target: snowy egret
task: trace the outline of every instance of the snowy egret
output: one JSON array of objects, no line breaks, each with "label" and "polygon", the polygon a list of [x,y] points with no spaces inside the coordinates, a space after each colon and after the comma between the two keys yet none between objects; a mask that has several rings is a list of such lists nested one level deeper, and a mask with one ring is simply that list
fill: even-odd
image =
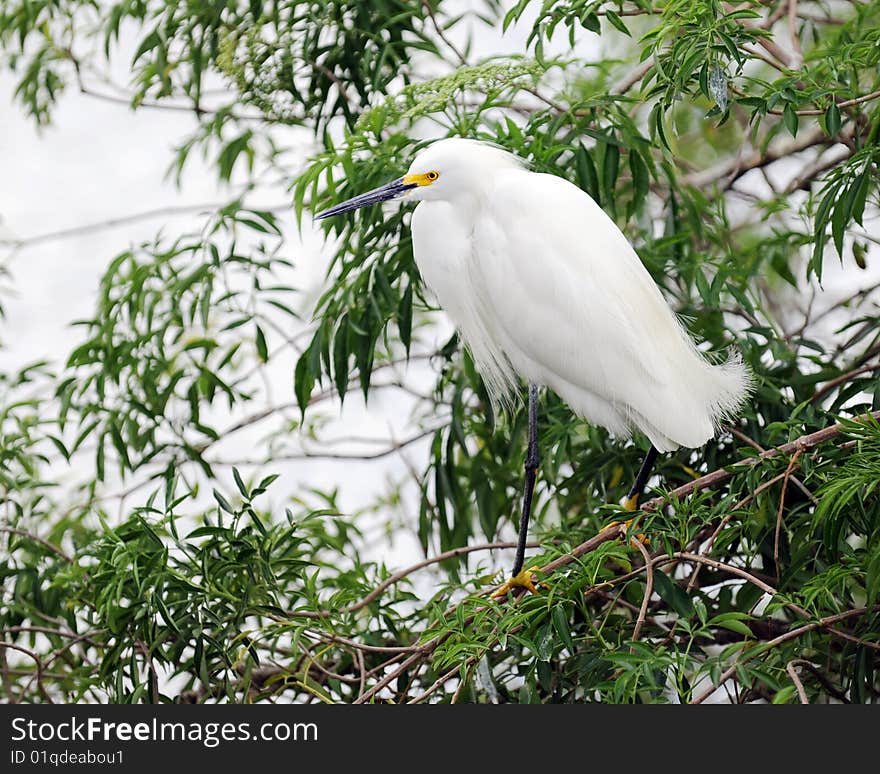
[{"label": "snowy egret", "polygon": [[652,444],[622,507],[635,511],[658,453],[702,446],[714,435],[720,422],[736,413],[752,386],[749,372],[735,352],[719,365],[707,362],[684,329],[623,233],[589,195],[561,177],[529,171],[521,159],[494,145],[462,138],[439,139],[417,154],[405,176],[316,214],[318,220],[391,199],[418,200],[411,224],[415,260],[422,277],[458,329],[495,401],[510,397],[519,377],[529,384],[529,429],[519,541],[511,579],[502,588],[502,593],[517,585],[535,590],[529,571],[523,571],[525,543],[538,464],[537,407],[539,385],[553,389],[578,415],[623,439],[638,429]]}]

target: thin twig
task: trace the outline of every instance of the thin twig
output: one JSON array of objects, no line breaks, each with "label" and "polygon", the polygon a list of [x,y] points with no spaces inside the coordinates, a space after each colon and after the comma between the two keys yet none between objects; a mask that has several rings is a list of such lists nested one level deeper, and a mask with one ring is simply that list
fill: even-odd
[{"label": "thin twig", "polygon": [[[781,473],[769,480],[763,483],[731,507],[728,512],[721,520],[709,539],[705,547],[701,553],[707,555],[712,549],[716,540],[727,523],[744,507],[756,497],[782,479],[787,474]],[[694,569],[690,577],[687,587],[688,593],[693,589],[702,566],[701,564],[697,564]]]},{"label": "thin twig", "polygon": [[682,181],[686,186],[703,187],[724,179],[726,188],[750,170],[772,163],[819,144],[832,142],[818,125],[784,142],[775,143],[764,152],[756,151],[747,156],[731,158],[707,169],[683,176]]},{"label": "thin twig", "polygon": [[[103,221],[52,231],[24,238],[0,240],[0,247],[13,247],[19,249],[29,247],[56,240],[85,235],[100,231],[160,217],[182,215],[214,210],[218,209],[224,205],[220,203],[204,203],[202,204],[184,205],[163,207],[108,219]],[[281,205],[263,208],[273,212],[282,209]],[[282,206],[289,208],[289,204]]]},{"label": "thin twig", "polygon": [[794,69],[799,69],[803,63],[803,55],[797,28],[798,12],[798,0],[788,0],[788,20],[789,36],[793,53],[793,58],[792,65]]},{"label": "thin twig", "polygon": [[439,428],[432,427],[422,431],[403,441],[390,443],[387,448],[376,451],[366,452],[319,452],[305,451],[297,453],[281,454],[271,454],[266,460],[257,460],[251,459],[228,461],[212,459],[207,462],[211,465],[226,466],[261,466],[274,463],[304,460],[347,460],[355,462],[369,462],[379,460],[398,453],[421,440],[435,433]]},{"label": "thin twig", "polygon": [[360,675],[359,692],[359,696],[365,692],[366,688],[366,671],[363,653],[360,649],[355,650],[356,658],[358,663],[358,667]]},{"label": "thin twig", "polygon": [[[43,671],[46,665],[41,660],[39,656],[34,652],[22,646],[16,644],[0,641],[0,648],[13,650],[24,654],[33,660],[36,666],[36,671],[27,684],[20,693],[19,700],[23,700],[33,681],[36,680],[41,693],[49,703],[53,703],[46,692],[43,683]],[[9,698],[10,703],[18,703],[11,695]]]},{"label": "thin twig", "polygon": [[350,105],[352,104],[353,100],[342,80],[327,67],[317,62],[314,61],[309,63],[312,67],[320,72],[328,78],[337,88],[343,99]]},{"label": "thin twig", "polygon": [[418,644],[406,646],[379,646],[369,645],[355,641],[345,637],[320,630],[306,630],[305,633],[320,641],[333,642],[370,653],[392,655],[398,655],[421,652],[422,646]]},{"label": "thin twig", "polygon": [[651,558],[642,542],[635,537],[631,542],[641,553],[645,562],[646,574],[646,585],[641,605],[633,632],[632,638],[633,642],[638,640],[646,619],[647,610],[650,599],[653,593],[653,564]]},{"label": "thin twig", "polygon": [[[778,597],[784,605],[805,619],[810,619],[812,614],[796,603],[783,599],[779,591],[754,575],[738,567],[715,560],[708,557],[687,552],[676,552],[671,556],[676,559],[682,559],[686,561],[698,561],[716,569],[721,570],[742,578],[753,584],[772,597]],[[869,648],[876,651],[880,651],[880,644],[853,636],[847,632],[832,627],[828,624],[823,623],[820,628],[826,628],[829,633],[837,637]]]},{"label": "thin twig", "polygon": [[791,661],[786,666],[786,670],[795,686],[801,703],[805,705],[810,703],[803,685],[794,667],[795,661]]},{"label": "thin twig", "polygon": [[810,322],[811,327],[817,324],[816,323],[837,311],[844,308],[848,308],[851,303],[858,300],[859,304],[864,303],[870,295],[880,289],[880,284],[875,284],[866,288],[861,288],[838,300],[816,315]]},{"label": "thin twig", "polygon": [[819,175],[843,162],[851,156],[853,151],[845,146],[840,146],[839,150],[822,154],[811,163],[804,166],[800,173],[785,186],[785,193],[790,194],[798,190],[804,190],[809,191],[809,184],[815,180]]},{"label": "thin twig", "polygon": [[653,61],[649,58],[637,66],[625,77],[610,89],[610,94],[615,95],[622,95],[629,91],[634,85],[644,78],[653,66]]},{"label": "thin twig", "polygon": [[[173,103],[145,100],[134,102],[132,97],[120,96],[94,90],[91,86],[86,86],[83,81],[79,79],[79,91],[82,95],[110,103],[125,106],[132,110],[143,108],[173,112],[180,112],[193,114],[198,119],[208,115],[216,115],[221,110],[207,109],[196,103],[189,105],[182,105]],[[255,114],[237,114],[227,110],[229,118],[238,121],[257,121],[261,122],[267,120],[266,116]]]},{"label": "thin twig", "polygon": [[798,459],[803,452],[799,449],[792,457],[786,470],[783,477],[782,486],[777,514],[774,536],[774,561],[776,569],[776,582],[779,583],[781,575],[779,559],[779,548],[782,524],[783,520],[784,505],[788,482],[793,470],[798,463]]},{"label": "thin twig", "polygon": [[[798,451],[806,451],[834,438],[846,430],[843,424],[836,424],[800,437],[781,446],[769,449],[755,457],[744,459],[727,467],[713,471],[697,479],[680,486],[666,495],[653,498],[642,505],[641,510],[652,511],[674,498],[678,499],[702,490],[715,487],[767,460],[782,455],[788,455]],[[880,419],[880,409],[865,415],[875,420]]]},{"label": "thin twig", "polygon": [[19,536],[30,540],[46,548],[60,557],[69,563],[73,563],[74,559],[60,548],[38,536],[25,530],[17,528],[7,527],[0,526],[0,533],[5,533]]},{"label": "thin twig", "polygon": [[810,399],[810,403],[815,404],[837,387],[850,381],[857,376],[880,369],[880,362],[857,368],[840,375],[828,381],[819,389],[814,394]]},{"label": "thin twig", "polygon": [[[880,88],[870,93],[861,96],[836,103],[838,109],[844,109],[880,98]],[[795,112],[800,116],[815,116],[824,115],[826,111],[818,108],[812,109],[801,109]]]},{"label": "thin twig", "polygon": [[[719,561],[703,555],[685,551],[680,551],[669,554],[657,554],[650,560],[653,565],[679,562],[700,563],[719,571],[734,575],[754,585],[771,597],[779,599],[783,605],[803,618],[808,619],[812,617],[808,611],[799,605],[783,598],[778,590],[759,578],[754,574],[742,568]],[[844,640],[858,644],[876,651],[880,651],[880,644],[872,641],[861,639],[844,631],[832,627],[826,624],[821,624],[830,634]],[[646,567],[641,567],[610,581],[604,581],[593,589],[588,589],[583,593],[587,594],[599,589],[612,587],[632,578],[646,571]]]},{"label": "thin twig", "polygon": [[422,5],[430,20],[438,36],[443,42],[458,59],[461,65],[467,65],[467,60],[462,51],[459,49],[449,40],[434,13],[429,0],[422,0]]},{"label": "thin twig", "polygon": [[384,688],[403,674],[412,666],[433,652],[439,645],[443,641],[439,636],[434,638],[427,643],[417,652],[406,659],[395,669],[386,675],[367,691],[357,698],[353,703],[356,704],[363,704],[370,701]]},{"label": "thin twig", "polygon": [[[17,625],[0,629],[0,635],[19,633],[39,633],[54,636],[69,638],[76,638],[87,642],[92,646],[96,648],[100,647],[98,643],[94,639],[90,639],[89,635],[84,636],[74,631],[38,626]],[[102,634],[105,630],[93,630],[90,635]]]},{"label": "thin twig", "polygon": [[158,675],[154,664],[149,646],[143,640],[137,640],[135,646],[141,653],[144,658],[148,673],[150,677],[150,685],[153,704],[159,704],[159,690]]},{"label": "thin twig", "polygon": [[701,704],[732,676],[736,673],[738,667],[760,655],[791,640],[796,639],[810,632],[820,628],[824,628],[847,619],[860,616],[868,612],[868,608],[856,608],[817,620],[791,630],[765,643],[760,649],[756,649],[737,660],[720,676],[717,682],[698,696],[690,701],[690,704]]},{"label": "thin twig", "polygon": [[[292,618],[325,618],[332,615],[342,615],[356,612],[369,604],[384,593],[387,589],[412,573],[443,561],[475,552],[500,549],[515,548],[518,543],[506,541],[458,547],[421,561],[395,573],[381,583],[367,595],[357,602],[344,608],[333,610],[303,611],[289,611],[286,615]],[[531,548],[539,547],[540,543],[532,541],[526,544]]]},{"label": "thin twig", "polygon": [[742,50],[754,57],[761,60],[781,73],[788,75],[790,70],[780,63],[774,58],[764,53],[755,47],[748,44],[742,44]]},{"label": "thin twig", "polygon": [[[90,642],[90,633],[76,636],[70,639],[71,640],[51,653],[42,665],[44,669],[48,667],[57,659],[76,644],[83,641]],[[26,685],[24,689],[25,694],[28,691],[35,680],[39,683],[40,675],[36,673]]]},{"label": "thin twig", "polygon": [[789,663],[800,665],[807,669],[829,694],[842,703],[847,704],[851,703],[850,698],[836,686],[829,681],[822,671],[809,661],[805,659],[795,659]]},{"label": "thin twig", "polygon": [[[443,685],[451,679],[454,678],[461,668],[461,665],[456,665],[441,676],[428,688],[422,693],[407,702],[407,704],[417,704],[421,703],[427,699]],[[471,656],[465,661],[465,666],[468,667],[476,660],[476,656]]]},{"label": "thin twig", "polygon": [[[729,432],[735,437],[760,452],[766,451],[764,447],[759,444],[739,429],[731,425],[727,425],[724,429]],[[806,485],[796,476],[792,476],[792,480],[795,484],[802,492],[814,505],[818,505],[818,500]]]}]

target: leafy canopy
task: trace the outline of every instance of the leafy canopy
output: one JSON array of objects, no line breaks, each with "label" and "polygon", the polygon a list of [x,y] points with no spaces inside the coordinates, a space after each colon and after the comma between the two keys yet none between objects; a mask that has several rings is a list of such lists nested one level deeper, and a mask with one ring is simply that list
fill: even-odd
[{"label": "leafy canopy", "polygon": [[[93,316],[80,322],[81,341],[64,363],[38,362],[0,376],[1,675],[7,701],[176,701],[701,702],[711,695],[737,701],[873,702],[878,694],[880,559],[880,446],[876,280],[880,122],[880,2],[561,1],[457,4],[431,0],[190,0],[7,0],[0,9],[0,61],[16,78],[16,103],[38,125],[48,124],[65,90],[146,110],[188,111],[197,122],[168,163],[182,180],[193,152],[210,159],[230,198],[191,233],[163,237],[108,258]],[[617,220],[668,298],[709,350],[738,347],[757,377],[758,389],[742,418],[702,450],[682,450],[661,460],[654,495],[629,532],[649,535],[647,545],[599,528],[613,519],[647,442],[622,444],[578,420],[554,394],[543,395],[540,412],[542,460],[532,562],[545,568],[541,594],[502,602],[487,601],[518,517],[526,421],[520,406],[496,416],[468,354],[445,331],[413,264],[407,209],[365,209],[323,225],[331,260],[316,304],[297,285],[301,248],[291,215],[306,232],[309,213],[397,176],[425,140],[446,134],[488,139],[583,187]],[[371,400],[392,392],[412,435],[387,438],[369,452],[339,450],[327,423],[359,394]],[[378,499],[343,509],[340,498],[354,486],[340,466],[339,490],[291,489],[293,460],[328,459],[344,466],[404,456]],[[378,539],[413,534],[427,557],[413,567],[385,566],[374,547]],[[492,56],[482,45],[504,29],[526,40],[516,55]],[[266,181],[287,190],[278,208],[252,204]],[[130,62],[130,83],[115,84],[106,73],[117,62]],[[821,284],[833,271],[852,291],[832,297]],[[4,259],[35,246],[8,242]]]}]

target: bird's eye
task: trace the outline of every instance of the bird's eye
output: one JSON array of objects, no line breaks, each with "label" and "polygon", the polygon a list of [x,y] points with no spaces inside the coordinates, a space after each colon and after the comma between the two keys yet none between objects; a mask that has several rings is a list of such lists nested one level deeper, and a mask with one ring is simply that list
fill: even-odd
[{"label": "bird's eye", "polygon": [[427,173],[426,173],[425,177],[430,181],[434,181],[438,179],[439,175],[440,174],[436,171],[431,171]]}]

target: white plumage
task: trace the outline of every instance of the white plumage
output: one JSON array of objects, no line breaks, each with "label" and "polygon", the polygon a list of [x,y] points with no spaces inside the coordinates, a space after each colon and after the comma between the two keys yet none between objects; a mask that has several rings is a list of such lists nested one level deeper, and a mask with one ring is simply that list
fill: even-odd
[{"label": "white plumage", "polygon": [[412,217],[414,257],[424,279],[459,330],[493,396],[502,401],[516,385],[516,377],[553,389],[581,416],[620,438],[640,429],[660,452],[703,445],[715,432],[720,421],[736,412],[751,387],[750,374],[736,354],[718,366],[707,362],[683,328],[624,235],[588,194],[560,177],[528,171],[520,159],[494,146],[467,139],[446,139],[434,143],[416,156],[404,181],[437,172],[436,181],[410,189],[405,195],[421,200]]}]

